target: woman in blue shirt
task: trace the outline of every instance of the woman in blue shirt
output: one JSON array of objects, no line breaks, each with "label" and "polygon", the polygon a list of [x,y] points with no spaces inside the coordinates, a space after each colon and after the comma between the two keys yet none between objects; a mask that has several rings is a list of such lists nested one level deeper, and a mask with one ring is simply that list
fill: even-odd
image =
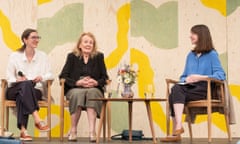
[{"label": "woman in blue shirt", "polygon": [[171,89],[171,93],[169,97],[169,103],[171,111],[171,115],[173,120],[173,134],[160,140],[166,142],[181,141],[181,135],[184,131],[182,124],[182,116],[185,103],[196,100],[206,99],[207,95],[207,83],[203,80],[207,78],[214,78],[220,80],[225,80],[225,73],[222,67],[216,51],[214,48],[210,32],[207,26],[203,25],[196,25],[191,28],[191,37],[190,35],[191,43],[196,46],[189,53],[187,57],[185,66],[184,71],[180,78],[181,83],[185,85],[177,84]]}]

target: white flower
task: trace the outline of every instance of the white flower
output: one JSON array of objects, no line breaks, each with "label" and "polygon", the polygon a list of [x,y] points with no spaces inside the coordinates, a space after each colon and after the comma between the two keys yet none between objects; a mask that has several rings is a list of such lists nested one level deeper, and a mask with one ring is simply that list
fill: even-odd
[{"label": "white flower", "polygon": [[131,81],[132,80],[128,77],[129,78],[125,78],[124,81],[125,84],[129,84]]}]

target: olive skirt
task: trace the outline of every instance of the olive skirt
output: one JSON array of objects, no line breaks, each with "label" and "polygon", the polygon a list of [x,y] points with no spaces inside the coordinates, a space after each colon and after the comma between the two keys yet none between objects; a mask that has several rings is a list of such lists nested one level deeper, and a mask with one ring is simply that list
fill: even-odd
[{"label": "olive skirt", "polygon": [[101,91],[97,88],[73,88],[67,92],[66,96],[69,101],[69,111],[71,115],[74,113],[75,113],[79,106],[83,109],[81,110],[86,110],[86,108],[92,108],[96,111],[98,119],[100,117],[102,102],[100,101],[91,101],[88,99],[99,98],[103,98],[103,95]]}]

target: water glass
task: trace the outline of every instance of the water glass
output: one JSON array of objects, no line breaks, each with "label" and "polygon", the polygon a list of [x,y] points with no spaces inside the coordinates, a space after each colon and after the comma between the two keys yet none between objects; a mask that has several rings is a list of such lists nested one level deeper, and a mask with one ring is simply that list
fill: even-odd
[{"label": "water glass", "polygon": [[154,94],[154,88],[152,84],[149,84],[145,86],[144,90],[144,94],[145,98],[153,98]]}]

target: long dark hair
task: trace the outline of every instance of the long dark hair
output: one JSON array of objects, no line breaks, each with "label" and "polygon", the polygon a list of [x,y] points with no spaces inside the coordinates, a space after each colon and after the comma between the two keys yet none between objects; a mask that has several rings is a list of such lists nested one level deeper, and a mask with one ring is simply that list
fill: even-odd
[{"label": "long dark hair", "polygon": [[19,48],[18,52],[19,51],[23,52],[25,50],[26,46],[25,41],[24,43],[24,39],[28,39],[29,35],[33,32],[37,32],[37,30],[29,28],[25,30],[24,31],[21,36],[21,41],[22,39],[23,45]]},{"label": "long dark hair", "polygon": [[196,25],[191,28],[191,32],[197,35],[198,36],[198,40],[196,44],[196,46],[192,51],[196,53],[206,53],[210,51],[214,48],[211,36],[209,29],[206,25],[202,25],[203,24],[199,25]]}]

